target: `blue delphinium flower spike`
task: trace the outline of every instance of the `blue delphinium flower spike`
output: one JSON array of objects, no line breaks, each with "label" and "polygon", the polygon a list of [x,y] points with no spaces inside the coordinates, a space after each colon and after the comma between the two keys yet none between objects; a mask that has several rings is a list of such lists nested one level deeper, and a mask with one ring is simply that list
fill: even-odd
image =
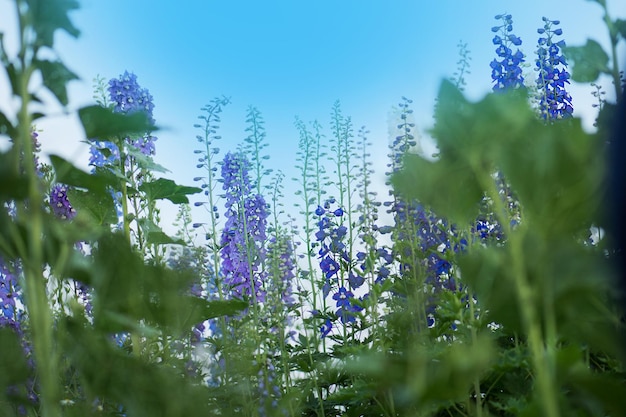
[{"label": "blue delphinium flower spike", "polygon": [[563,40],[556,41],[555,37],[562,35],[562,29],[553,27],[559,24],[559,20],[550,20],[544,17],[544,26],[538,29],[538,33],[542,35],[538,40],[536,67],[538,74],[536,81],[537,87],[537,95],[541,117],[545,120],[553,120],[571,117],[573,112],[572,99],[565,89],[565,83],[569,84],[570,75],[567,70],[567,62],[561,51],[565,44]]},{"label": "blue delphinium flower spike", "polygon": [[512,16],[508,13],[494,17],[502,23],[498,26],[494,26],[491,30],[497,33],[493,39],[493,44],[497,46],[496,51],[498,58],[494,59],[490,64],[492,71],[492,79],[494,83],[493,90],[500,91],[522,87],[524,86],[521,65],[524,61],[524,55],[518,48],[513,52],[513,47],[521,46],[522,40],[512,33]]}]

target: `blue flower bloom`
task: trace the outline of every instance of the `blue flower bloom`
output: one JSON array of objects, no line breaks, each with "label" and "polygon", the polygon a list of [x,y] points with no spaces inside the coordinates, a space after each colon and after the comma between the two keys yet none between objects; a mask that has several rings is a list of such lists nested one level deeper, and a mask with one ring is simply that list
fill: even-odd
[{"label": "blue flower bloom", "polygon": [[573,117],[572,97],[565,91],[565,83],[569,84],[570,75],[567,71],[567,62],[561,51],[565,44],[564,40],[556,41],[554,37],[562,35],[561,28],[553,29],[560,21],[550,20],[544,17],[544,27],[537,30],[542,36],[538,40],[536,67],[538,75],[536,80],[540,114],[544,120],[553,120]]},{"label": "blue flower bloom", "polygon": [[154,106],[152,96],[147,89],[140,87],[135,74],[126,71],[120,77],[109,80],[109,90],[110,97],[114,104],[114,110],[121,113],[130,114],[138,111],[142,111],[146,113],[150,119],[152,119]]},{"label": "blue flower bloom", "polygon": [[250,180],[249,171],[250,164],[244,153],[226,153],[222,166],[222,180],[226,201],[226,220],[220,242],[221,246],[223,282],[230,290],[231,295],[238,298],[246,296],[254,299],[258,302],[263,302],[265,298],[262,282],[267,272],[258,270],[266,255],[263,245],[266,239],[266,229],[268,213],[267,206],[262,195],[252,193],[252,185]]},{"label": "blue flower bloom", "polygon": [[71,220],[76,216],[76,210],[72,206],[67,196],[67,187],[61,184],[56,184],[52,189],[50,193],[49,200],[50,205],[54,214],[58,217],[62,219],[66,219]]},{"label": "blue flower bloom", "polygon": [[320,327],[320,331],[322,339],[323,338],[325,337],[331,332],[332,328],[332,323],[330,319],[326,319],[326,321]]},{"label": "blue flower bloom", "polygon": [[518,48],[514,53],[511,46],[519,46],[523,43],[520,38],[512,34],[512,16],[509,14],[505,15],[497,15],[495,18],[502,21],[501,25],[493,27],[491,31],[500,33],[494,37],[493,42],[497,46],[496,53],[500,59],[494,59],[490,64],[492,71],[492,79],[495,84],[493,88],[494,91],[502,91],[508,89],[520,88],[524,86],[521,65],[524,61],[524,56]]}]

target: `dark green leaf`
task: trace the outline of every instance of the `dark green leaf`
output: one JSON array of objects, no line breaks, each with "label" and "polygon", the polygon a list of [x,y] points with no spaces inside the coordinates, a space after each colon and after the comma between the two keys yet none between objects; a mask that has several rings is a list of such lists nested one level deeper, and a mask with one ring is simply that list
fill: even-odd
[{"label": "dark green leaf", "polygon": [[118,218],[116,208],[111,195],[107,192],[82,191],[77,189],[68,189],[68,199],[77,212],[77,221],[81,221],[83,217],[86,222],[94,224],[98,226],[106,226],[118,223]]},{"label": "dark green leaf", "polygon": [[622,38],[622,39],[626,39],[626,20],[622,19],[617,19],[613,24],[616,31]]},{"label": "dark green leaf", "polygon": [[175,204],[190,203],[186,195],[198,193],[202,191],[200,188],[194,187],[182,186],[177,184],[173,181],[168,179],[161,178],[150,182],[143,183],[139,188],[139,190],[145,192],[149,200],[153,201],[161,199],[166,199]]},{"label": "dark green leaf", "polygon": [[480,302],[482,307],[489,312],[489,319],[503,325],[512,332],[523,332],[523,326],[521,322],[519,306],[515,289],[515,280],[511,267],[510,253],[503,248],[498,247],[490,248],[478,247],[459,259],[460,270],[464,280]]},{"label": "dark green leaf", "polygon": [[13,139],[15,138],[15,129],[13,125],[3,112],[0,111],[0,135],[5,135]]},{"label": "dark green leaf", "polygon": [[436,162],[430,162],[413,155],[406,155],[404,162],[404,168],[392,176],[392,183],[399,192],[409,199],[416,198],[422,203],[432,207],[438,215],[447,217],[450,221],[464,224],[476,218],[485,189],[496,167],[498,154],[501,148],[511,142],[526,136],[527,126],[537,119],[528,105],[524,91],[518,91],[507,94],[489,94],[479,103],[471,103],[466,100],[458,89],[447,80],[443,80],[439,93],[436,114],[436,124],[432,133],[441,152]]},{"label": "dark green leaf", "polygon": [[37,35],[36,45],[41,46],[46,46],[52,48],[54,39],[54,32],[57,30],[62,30],[71,36],[76,38],[80,33],[70,20],[68,13],[79,8],[79,2],[76,0],[26,0],[25,2],[28,6],[29,22]]},{"label": "dark green leaf", "polygon": [[525,216],[547,235],[565,232],[574,232],[589,225],[599,213],[601,201],[603,170],[603,154],[595,137],[583,131],[579,118],[549,125],[538,122],[528,125],[525,137],[518,138],[501,152],[500,165],[505,176],[522,202]]},{"label": "dark green leaf", "polygon": [[184,240],[172,238],[165,233],[163,231],[160,227],[153,222],[147,219],[139,219],[139,224],[148,244],[153,244],[157,245],[162,244],[178,244],[183,245],[185,244]]},{"label": "dark green leaf", "polygon": [[598,42],[589,38],[584,46],[568,47],[563,48],[564,54],[572,68],[572,80],[583,83],[593,82],[597,80],[601,73],[610,73],[608,66],[609,57]]},{"label": "dark green leaf", "polygon": [[198,299],[204,305],[203,310],[203,315],[205,319],[227,316],[232,316],[240,312],[249,307],[249,303],[244,300],[219,300],[207,301]]},{"label": "dark green leaf", "polygon": [[88,323],[68,318],[59,325],[64,327],[62,345],[73,368],[77,370],[82,387],[91,394],[123,406],[129,415],[140,417],[210,416],[214,415],[215,406],[210,404],[209,389],[199,384],[196,380],[185,375],[184,364],[181,360],[180,366],[172,366],[172,363],[150,363],[139,355],[128,355],[124,350],[117,348],[111,343],[110,336],[94,331]]},{"label": "dark green leaf", "polygon": [[0,356],[0,392],[4,392],[10,385],[24,382],[29,374],[25,356],[16,333],[8,327],[2,327],[0,330],[0,352],[3,352]]},{"label": "dark green leaf", "polygon": [[113,112],[113,110],[95,105],[82,108],[79,111],[79,116],[87,138],[92,139],[108,140],[114,137],[132,136],[134,134],[143,134],[146,132],[152,132],[157,130],[146,113],[142,112],[138,112],[128,115]]},{"label": "dark green leaf", "polygon": [[155,162],[152,157],[144,154],[139,150],[133,147],[128,147],[126,150],[129,155],[132,156],[139,167],[149,171],[156,172],[166,173],[170,171],[161,165]]},{"label": "dark green leaf", "polygon": [[54,168],[57,182],[98,192],[106,192],[106,186],[113,186],[117,183],[110,176],[96,175],[87,173],[79,169],[68,161],[57,155],[50,155],[50,160]]},{"label": "dark green leaf", "polygon": [[463,224],[475,218],[478,213],[480,201],[482,197],[482,191],[472,170],[461,162],[454,164],[444,161],[430,162],[416,155],[406,155],[404,159],[404,168],[392,177],[392,183],[395,189],[405,198],[409,201],[415,199],[432,207],[437,214]]},{"label": "dark green leaf", "polygon": [[13,200],[21,201],[27,197],[28,193],[28,180],[23,176],[18,174],[16,169],[16,161],[20,158],[16,155],[17,147],[13,147],[6,153],[0,153],[0,201]]},{"label": "dark green leaf", "polygon": [[58,61],[39,60],[34,63],[40,69],[42,76],[44,85],[51,91],[61,104],[65,106],[68,104],[67,89],[67,84],[69,81],[78,79],[78,77],[65,66],[62,62]]}]

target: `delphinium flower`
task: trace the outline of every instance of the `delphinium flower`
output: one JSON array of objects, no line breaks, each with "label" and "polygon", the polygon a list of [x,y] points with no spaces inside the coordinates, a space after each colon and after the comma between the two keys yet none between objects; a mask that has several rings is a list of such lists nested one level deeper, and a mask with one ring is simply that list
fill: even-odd
[{"label": "delphinium flower", "polygon": [[264,291],[262,287],[262,276],[265,271],[258,270],[265,256],[265,250],[263,244],[266,239],[267,205],[262,195],[252,193],[252,185],[249,174],[250,164],[244,153],[226,153],[222,166],[222,181],[223,185],[227,219],[221,236],[222,272],[224,285],[230,290],[231,297],[248,297],[257,302],[263,302],[265,297]]},{"label": "delphinium flower", "polygon": [[[22,267],[20,261],[11,261],[5,260],[0,254],[0,328],[6,328],[10,329],[18,336],[22,349],[23,354],[26,359],[28,365],[31,370],[35,370],[35,365],[32,345],[23,324],[25,317],[24,304],[22,298],[22,289],[20,285],[20,277],[22,273]],[[26,380],[24,388],[13,386],[8,387],[7,393],[14,392],[17,396],[25,387],[27,397],[31,405],[36,405],[39,400],[36,388],[35,379],[31,377]],[[21,405],[20,408],[26,414],[24,409]]]},{"label": "delphinium flower", "polygon": [[[316,121],[309,126],[296,117],[295,125],[299,132],[299,140],[295,166],[298,171],[298,177],[293,180],[298,182],[299,188],[294,194],[300,199],[294,203],[295,208],[304,218],[302,229],[303,256],[305,266],[298,277],[309,286],[311,292],[308,302],[314,311],[317,311],[321,303],[321,309],[325,308],[325,297],[320,297],[318,291],[318,276],[315,265],[315,248],[317,244],[313,237],[317,220],[316,207],[323,204],[323,198],[327,191],[324,189],[324,185],[330,182],[324,165],[327,155],[320,124]],[[302,295],[309,296],[307,289]]]},{"label": "delphinium flower", "polygon": [[89,165],[95,168],[114,165],[120,159],[120,153],[118,147],[113,142],[105,141],[94,141],[90,149],[90,154]]},{"label": "delphinium flower", "polygon": [[[318,225],[319,229],[315,236],[320,246],[318,252],[321,268],[325,278],[322,290],[324,298],[328,297],[330,293],[334,291],[333,298],[337,307],[336,314],[344,324],[356,321],[356,313],[362,310],[359,304],[354,302],[354,294],[348,289],[359,289],[364,283],[364,279],[353,266],[347,247],[343,242],[347,233],[347,228],[335,219],[343,217],[345,212],[341,207],[331,208],[336,202],[334,198],[330,198],[325,202],[323,207],[319,206],[315,212],[320,218]],[[322,335],[328,334],[326,323],[320,329]]]},{"label": "delphinium flower", "polygon": [[[382,271],[388,276],[389,271],[387,266],[394,260],[399,261],[399,281],[414,281],[428,295],[421,300],[422,305],[417,308],[423,309],[426,319],[425,325],[433,326],[438,293],[442,291],[459,291],[459,286],[454,277],[454,265],[449,261],[451,253],[458,251],[463,246],[454,243],[455,233],[454,228],[444,219],[438,216],[418,201],[405,199],[390,189],[391,200],[383,203],[393,217],[394,227],[379,227],[384,233],[391,233],[393,243],[393,253],[387,253],[381,248],[381,256],[387,263]],[[403,168],[403,157],[406,152],[419,150],[419,144],[413,132],[416,125],[411,121],[410,100],[403,97],[400,107],[400,120],[391,131],[396,134],[390,147],[389,175]]]},{"label": "delphinium flower", "polygon": [[269,144],[265,141],[266,135],[263,117],[258,109],[254,107],[249,107],[247,111],[246,120],[248,126],[244,131],[249,132],[249,136],[245,138],[244,150],[250,159],[251,167],[252,172],[256,180],[256,193],[261,194],[262,187],[261,180],[271,174],[272,170],[264,168],[263,161],[269,159],[269,155],[261,155],[262,150],[266,148]]},{"label": "delphinium flower", "polygon": [[[108,87],[109,98],[115,112],[126,114],[132,114],[138,112],[144,112],[148,117],[150,121],[154,124],[153,113],[154,105],[152,96],[147,89],[143,88],[138,84],[136,75],[126,71],[120,77],[109,80]],[[90,149],[90,165],[97,167],[105,166],[114,164],[120,157],[118,146],[111,142],[107,141],[98,141],[93,143]],[[150,156],[155,154],[155,141],[158,139],[149,132],[134,138],[126,137],[126,143],[131,145],[145,155]],[[108,103],[108,100],[103,100],[103,103]],[[106,152],[102,152],[105,148]]]},{"label": "delphinium flower", "polygon": [[562,35],[562,29],[556,27],[561,22],[543,17],[544,26],[538,29],[538,33],[543,36],[539,37],[538,44],[536,64],[538,75],[536,80],[540,114],[544,120],[554,120],[572,117],[572,99],[565,89],[565,83],[569,84],[570,75],[567,70],[567,62],[562,53],[562,48],[566,46],[563,40],[556,40],[555,38]]},{"label": "delphinium flower", "polygon": [[152,122],[153,120],[153,108],[154,110],[153,98],[147,89],[143,88],[138,84],[136,74],[126,71],[120,77],[109,80],[109,85],[108,89],[112,103],[116,112],[127,114],[131,114],[140,111],[145,112]]},{"label": "delphinium flower", "polygon": [[457,71],[453,75],[451,79],[453,83],[460,91],[464,91],[466,83],[465,75],[471,73],[469,69],[471,58],[467,43],[460,42],[456,45],[459,49],[459,61],[457,61]]},{"label": "delphinium flower", "polygon": [[282,308],[290,309],[295,303],[293,292],[292,283],[295,276],[295,263],[293,246],[288,236],[283,234],[278,234],[277,236],[273,236],[269,239],[267,251],[268,265],[271,271],[271,277],[268,284],[268,297],[271,292],[275,299],[270,308],[278,308],[278,302]]},{"label": "delphinium flower", "polygon": [[[492,32],[496,33],[492,41],[494,45],[497,45],[496,51],[497,57],[490,64],[492,71],[492,79],[494,83],[493,90],[500,91],[524,87],[524,80],[521,65],[524,61],[524,55],[517,47],[522,44],[522,40],[512,33],[512,25],[513,23],[511,14],[503,14],[501,15],[496,15],[494,19],[502,21],[500,25],[492,27]],[[514,53],[513,48],[516,49]]]},{"label": "delphinium flower", "polygon": [[[143,88],[138,84],[136,74],[126,72],[118,78],[114,78],[109,81],[109,86],[108,90],[114,106],[114,111],[125,114],[132,114],[138,112],[144,112],[148,117],[151,123],[154,124],[153,111],[154,107],[153,98],[147,89]],[[147,131],[144,135],[136,138],[126,138],[127,142],[132,145],[145,155],[154,155],[155,151],[155,141],[158,139]]]},{"label": "delphinium flower", "polygon": [[279,406],[278,400],[282,397],[281,387],[278,384],[278,379],[276,373],[276,368],[270,359],[266,357],[265,364],[259,367],[257,374],[258,387],[260,396],[259,401],[260,403],[258,408],[259,416],[276,415],[267,411],[271,410],[276,411]]},{"label": "delphinium flower", "polygon": [[18,278],[20,270],[19,264],[13,262],[9,262],[0,257],[0,327],[8,327],[21,334],[21,327],[19,309],[20,302],[16,303],[21,297],[21,290]]},{"label": "delphinium flower", "polygon": [[76,215],[76,210],[72,206],[67,196],[68,187],[62,184],[55,184],[51,190],[49,198],[50,206],[54,214],[61,219],[69,220],[73,219]]}]

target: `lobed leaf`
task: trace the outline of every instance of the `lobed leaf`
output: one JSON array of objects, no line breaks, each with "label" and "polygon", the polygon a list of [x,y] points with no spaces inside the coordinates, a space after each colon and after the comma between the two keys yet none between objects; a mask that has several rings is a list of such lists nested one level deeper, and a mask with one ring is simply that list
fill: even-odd
[{"label": "lobed leaf", "polygon": [[72,72],[60,61],[36,60],[34,63],[37,68],[41,71],[44,85],[49,89],[61,104],[65,106],[68,104],[67,87],[67,83],[72,80],[77,80],[78,76]]},{"label": "lobed leaf", "polygon": [[600,44],[596,40],[588,39],[584,46],[568,47],[563,47],[563,52],[569,63],[572,69],[571,73],[573,81],[584,83],[595,82],[601,74],[611,72],[608,66],[609,57]]},{"label": "lobed leaf", "polygon": [[68,13],[79,8],[79,2],[76,0],[24,0],[28,6],[29,22],[37,36],[36,45],[53,48],[54,34],[57,30],[61,30],[75,38],[79,36],[80,32],[74,25],[69,18]]},{"label": "lobed leaf", "polygon": [[140,185],[139,190],[146,193],[148,199],[152,201],[162,199],[166,199],[175,204],[185,204],[189,203],[187,195],[199,193],[203,190],[197,187],[182,186],[169,179],[161,178],[150,182],[146,182]]},{"label": "lobed leaf", "polygon": [[148,131],[152,132],[158,130],[152,123],[148,115],[143,112],[138,112],[128,115],[115,112],[111,109],[95,105],[82,108],[79,111],[79,116],[87,137],[91,139],[108,140],[113,137],[119,137],[130,136],[134,134],[143,134]]},{"label": "lobed leaf", "polygon": [[51,163],[54,168],[57,182],[69,185],[87,189],[91,191],[102,193],[106,193],[107,186],[115,186],[117,182],[113,176],[102,175],[98,174],[90,174],[81,170],[68,161],[57,155],[50,155],[50,159]]}]

